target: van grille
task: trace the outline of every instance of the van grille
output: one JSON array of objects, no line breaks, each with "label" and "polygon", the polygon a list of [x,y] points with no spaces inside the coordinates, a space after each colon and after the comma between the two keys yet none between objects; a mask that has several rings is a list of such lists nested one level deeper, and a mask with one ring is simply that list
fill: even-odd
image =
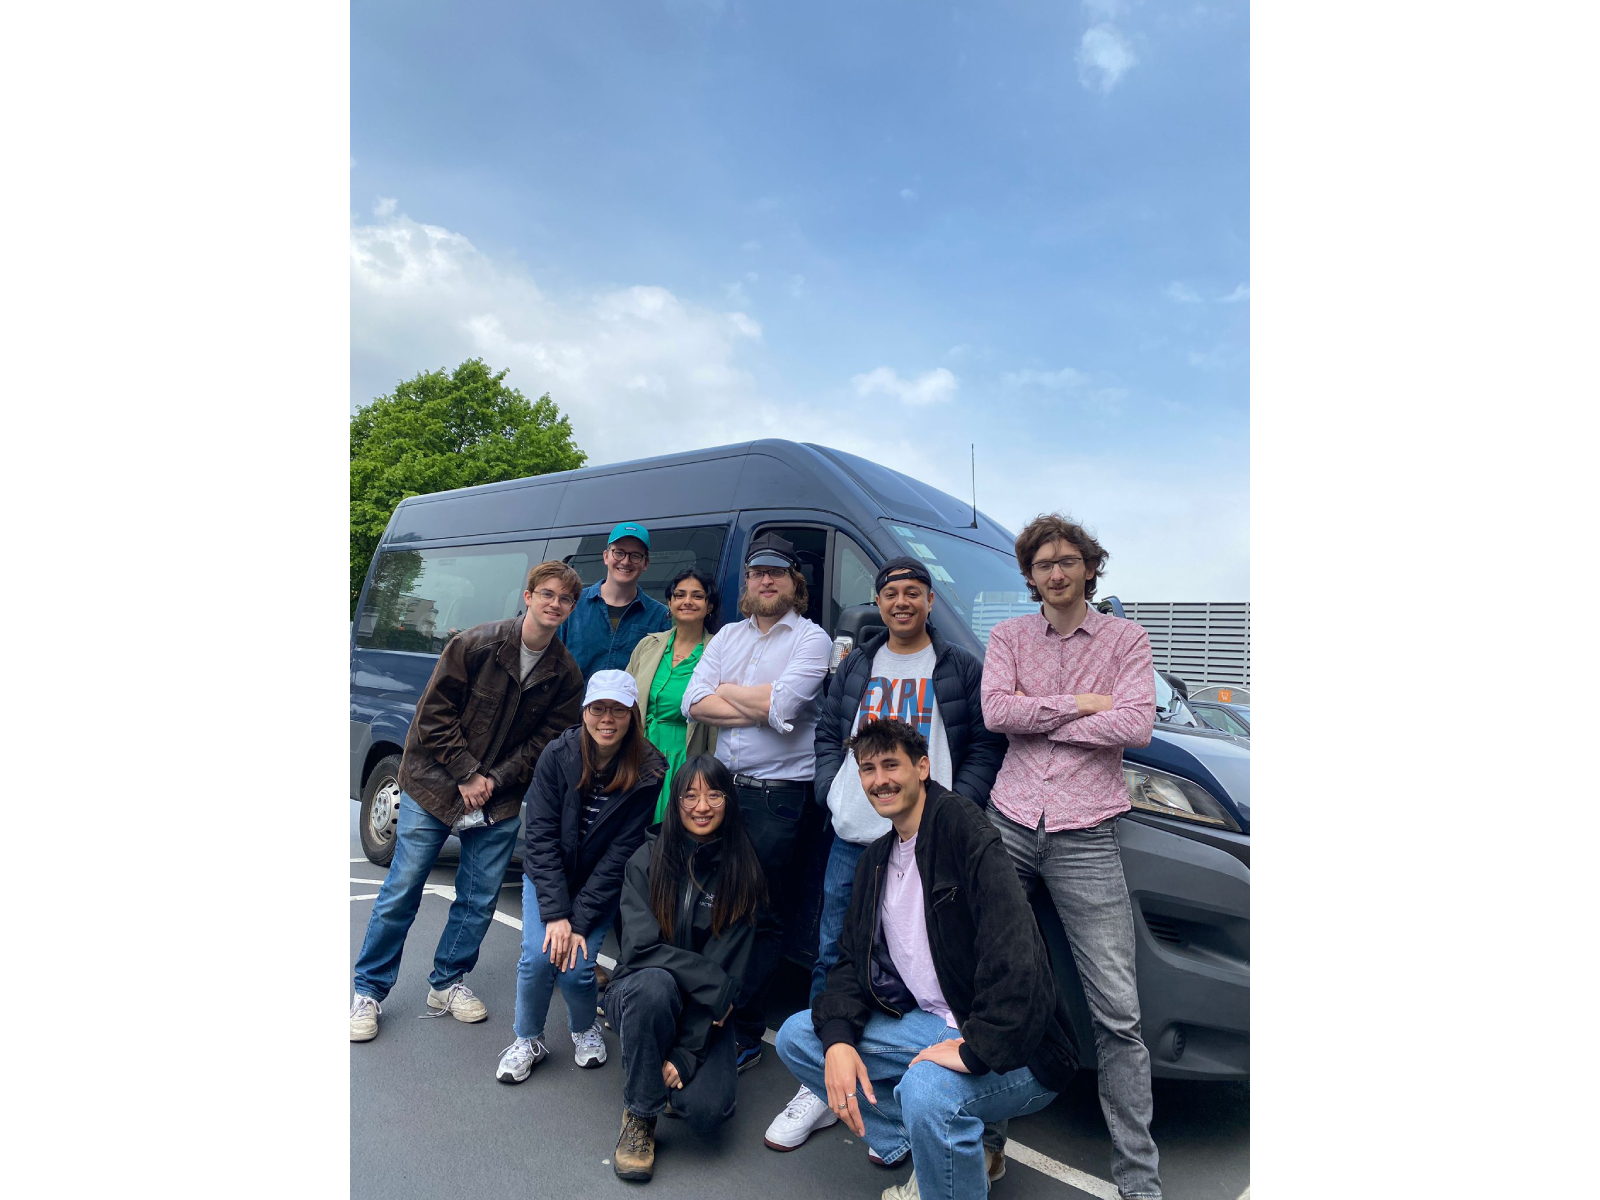
[{"label": "van grille", "polygon": [[1179,946],[1184,943],[1184,939],[1180,933],[1176,922],[1164,917],[1149,913],[1144,913],[1144,920],[1151,934],[1156,940],[1168,945]]}]

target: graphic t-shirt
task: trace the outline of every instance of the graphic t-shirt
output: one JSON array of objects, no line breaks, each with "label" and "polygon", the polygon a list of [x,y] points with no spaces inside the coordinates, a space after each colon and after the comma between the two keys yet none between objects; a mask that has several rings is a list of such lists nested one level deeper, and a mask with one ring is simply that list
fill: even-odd
[{"label": "graphic t-shirt", "polygon": [[[932,644],[911,655],[894,654],[887,643],[874,654],[871,676],[863,692],[851,730],[853,735],[864,721],[890,716],[912,725],[929,741],[930,777],[949,788],[953,781],[953,768],[944,726],[937,709],[932,676],[937,657]],[[853,753],[847,753],[832,783],[827,799],[836,835],[856,845],[866,845],[890,830],[891,822],[877,813],[863,790]]]}]

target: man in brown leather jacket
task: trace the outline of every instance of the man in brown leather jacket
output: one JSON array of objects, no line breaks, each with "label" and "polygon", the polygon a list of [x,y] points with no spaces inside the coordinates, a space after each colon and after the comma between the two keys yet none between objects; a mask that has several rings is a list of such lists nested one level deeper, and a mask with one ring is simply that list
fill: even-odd
[{"label": "man in brown leather jacket", "polygon": [[476,626],[453,637],[445,646],[421,699],[407,736],[399,776],[402,794],[394,856],[374,906],[354,974],[351,1041],[366,1041],[376,1037],[379,1005],[396,982],[404,943],[418,909],[429,874],[447,837],[456,831],[462,844],[453,900],[435,955],[426,1005],[437,1014],[480,1023],[489,1013],[462,981],[476,963],[515,844],[522,797],[544,745],[579,720],[583,680],[574,659],[554,635],[580,595],[581,579],[567,564],[553,560],[534,567],[528,576],[522,616]]}]

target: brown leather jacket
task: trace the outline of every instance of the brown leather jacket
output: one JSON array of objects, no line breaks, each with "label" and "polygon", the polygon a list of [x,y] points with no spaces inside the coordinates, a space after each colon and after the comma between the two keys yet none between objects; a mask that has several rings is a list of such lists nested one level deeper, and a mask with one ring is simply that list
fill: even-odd
[{"label": "brown leather jacket", "polygon": [[450,825],[467,811],[457,786],[477,771],[491,779],[495,787],[484,814],[492,824],[516,816],[540,753],[551,739],[580,720],[584,680],[569,650],[554,638],[525,682],[521,681],[520,630],[522,616],[479,625],[457,634],[444,646],[407,734],[399,777],[400,786],[428,813]]}]

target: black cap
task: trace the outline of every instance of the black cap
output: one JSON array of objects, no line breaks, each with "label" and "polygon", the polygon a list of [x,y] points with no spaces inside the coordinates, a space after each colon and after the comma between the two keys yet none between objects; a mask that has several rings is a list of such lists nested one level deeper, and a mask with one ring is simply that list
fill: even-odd
[{"label": "black cap", "polygon": [[874,592],[881,591],[891,577],[915,579],[930,587],[933,581],[927,568],[920,560],[907,556],[902,556],[891,560],[878,572],[874,584]]},{"label": "black cap", "polygon": [[793,544],[778,535],[771,533],[766,533],[753,540],[745,560],[745,566],[781,566],[796,570],[799,560],[795,557]]}]

